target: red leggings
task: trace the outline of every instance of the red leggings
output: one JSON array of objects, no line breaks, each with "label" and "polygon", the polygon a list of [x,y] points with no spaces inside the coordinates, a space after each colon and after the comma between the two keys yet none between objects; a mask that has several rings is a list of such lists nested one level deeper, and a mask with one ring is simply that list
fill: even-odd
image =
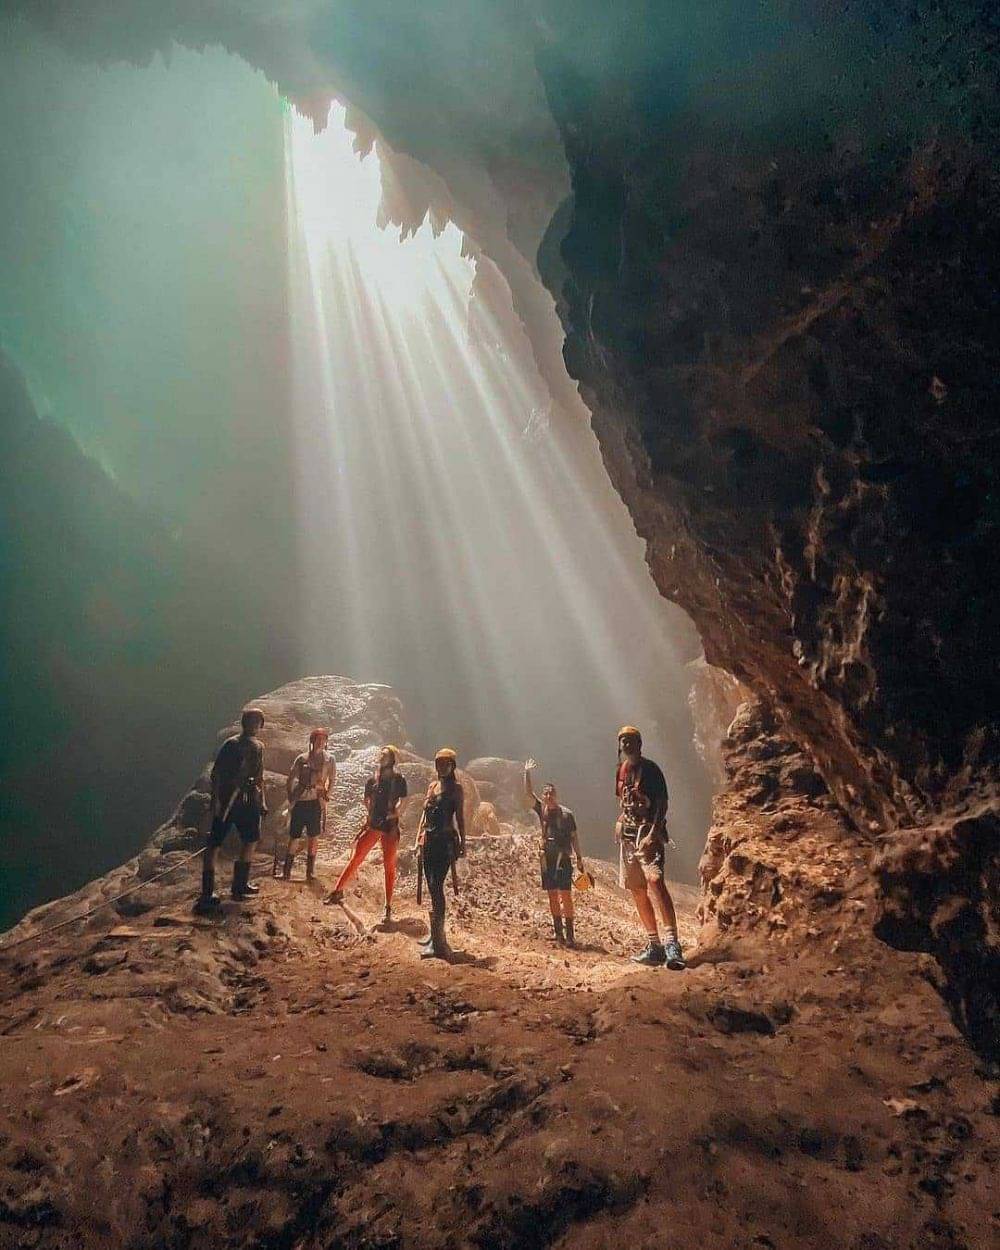
[{"label": "red leggings", "polygon": [[381,840],[384,870],[386,905],[390,905],[395,883],[398,846],[400,836],[398,832],[381,832],[369,827],[361,834],[356,843],[352,858],[341,874],[335,886],[336,891],[343,890],[356,873],[377,842]]}]

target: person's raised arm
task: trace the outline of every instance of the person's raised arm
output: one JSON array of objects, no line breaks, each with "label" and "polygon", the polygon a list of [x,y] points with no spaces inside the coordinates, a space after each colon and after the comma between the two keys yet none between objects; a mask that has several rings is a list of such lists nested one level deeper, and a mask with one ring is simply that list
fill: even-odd
[{"label": "person's raised arm", "polygon": [[532,757],[525,761],[524,770],[524,793],[529,805],[533,806],[539,802],[533,790],[532,778],[531,776],[532,772],[537,766]]}]

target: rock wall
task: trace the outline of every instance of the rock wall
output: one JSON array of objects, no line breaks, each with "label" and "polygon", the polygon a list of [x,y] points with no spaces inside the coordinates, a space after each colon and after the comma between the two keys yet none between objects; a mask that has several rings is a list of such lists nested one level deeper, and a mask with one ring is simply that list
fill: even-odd
[{"label": "rock wall", "polygon": [[716,943],[737,937],[765,938],[800,949],[815,947],[834,954],[845,942],[870,940],[875,890],[869,865],[870,847],[854,830],[819,775],[811,758],[783,734],[772,711],[755,699],[741,705],[722,743],[727,783],[716,799],[713,825],[701,863],[703,940]]},{"label": "rock wall", "polygon": [[[763,60],[734,89],[751,112],[725,117],[704,97],[680,111],[641,88],[611,98],[612,73],[582,79],[571,64],[554,56],[544,71],[575,182],[571,222],[542,254],[543,277],[558,293],[570,373],[580,380],[611,475],[648,544],[649,563],[660,589],[688,609],[700,631],[709,663],[723,667],[767,700],[787,736],[806,750],[853,829],[880,845],[880,883],[890,892],[885,937],[937,955],[972,1036],[996,1046],[997,991],[968,987],[996,968],[999,865],[990,831],[995,815],[1000,674],[992,601],[998,570],[996,377],[1000,183],[984,117],[996,113],[995,74],[976,71],[976,49],[992,45],[991,23],[966,12],[961,63],[946,91],[925,54],[950,42],[932,22],[912,41],[896,26],[889,44],[867,24],[863,37],[894,63],[884,82],[855,82],[853,99],[807,101],[795,117],[771,101]],[[805,59],[808,96],[828,78],[828,47]],[[889,80],[915,93],[887,124],[876,112],[888,105]]]}]

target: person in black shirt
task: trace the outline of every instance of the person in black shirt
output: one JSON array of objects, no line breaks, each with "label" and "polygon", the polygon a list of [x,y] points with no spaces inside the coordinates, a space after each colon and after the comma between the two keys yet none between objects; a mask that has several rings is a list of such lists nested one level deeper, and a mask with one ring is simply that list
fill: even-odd
[{"label": "person in black shirt", "polygon": [[342,903],[344,890],[376,843],[381,841],[385,887],[385,910],[383,923],[390,923],[400,833],[399,824],[399,805],[408,792],[406,780],[397,770],[398,752],[396,747],[389,745],[382,748],[375,773],[366,780],[364,799],[367,815],[366,825],[357,837],[352,858],[341,874],[327,902]]},{"label": "person in black shirt", "polygon": [[540,822],[541,830],[540,862],[541,870],[541,885],[548,895],[556,942],[565,942],[571,947],[575,945],[574,924],[575,920],[572,894],[573,864],[571,857],[575,857],[577,872],[584,873],[584,867],[575,818],[572,812],[559,804],[555,786],[551,782],[544,785],[541,800],[533,792],[531,773],[536,764],[530,758],[525,764],[524,783],[526,796]]},{"label": "person in black shirt", "polygon": [[457,754],[452,748],[444,747],[437,752],[434,762],[436,777],[427,790],[414,849],[421,858],[421,868],[431,901],[430,914],[430,935],[422,945],[421,958],[450,958],[451,954],[445,934],[445,883],[456,859],[466,855],[466,835],[464,817],[464,790],[457,777]]},{"label": "person in black shirt", "polygon": [[218,752],[211,771],[211,831],[203,855],[202,892],[194,907],[199,913],[218,910],[220,902],[214,891],[216,854],[231,826],[235,826],[241,838],[241,848],[233,867],[232,898],[239,900],[259,893],[259,888],[249,882],[250,862],[253,846],[260,839],[262,817],[267,814],[263,793],[264,747],[258,736],[263,728],[265,716],[259,708],[248,708],[241,715],[241,733],[226,740]]},{"label": "person in black shirt", "polygon": [[[619,732],[619,764],[616,776],[616,793],[620,812],[615,832],[619,848],[619,884],[631,892],[641,921],[645,926],[648,940],[646,949],[632,959],[646,966],[667,966],[677,971],[686,967],[677,932],[676,912],[664,877],[665,848],[669,839],[666,827],[668,792],[664,775],[656,764],[642,756],[642,739],[639,730],[632,726],[624,726]],[[661,943],[656,916],[663,923],[665,942]]]}]

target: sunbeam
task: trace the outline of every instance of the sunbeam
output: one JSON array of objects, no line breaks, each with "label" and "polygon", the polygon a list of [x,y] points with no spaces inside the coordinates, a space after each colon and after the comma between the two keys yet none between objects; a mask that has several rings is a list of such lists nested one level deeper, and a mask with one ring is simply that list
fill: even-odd
[{"label": "sunbeam", "polygon": [[555,410],[502,279],[477,284],[477,267],[454,223],[436,232],[428,219],[413,233],[378,224],[381,186],[378,150],[359,158],[341,106],[335,104],[322,133],[291,111],[286,118],[286,159],[297,491],[305,597],[297,608],[309,662],[318,669],[337,667],[365,680],[389,682],[403,693],[421,748],[452,740],[463,754],[536,755],[574,797],[595,845],[604,839],[613,808],[608,790],[617,724],[640,720],[673,782],[675,829],[689,870],[705,829],[686,734],[683,662],[633,531],[599,464],[595,440],[587,425]]}]

